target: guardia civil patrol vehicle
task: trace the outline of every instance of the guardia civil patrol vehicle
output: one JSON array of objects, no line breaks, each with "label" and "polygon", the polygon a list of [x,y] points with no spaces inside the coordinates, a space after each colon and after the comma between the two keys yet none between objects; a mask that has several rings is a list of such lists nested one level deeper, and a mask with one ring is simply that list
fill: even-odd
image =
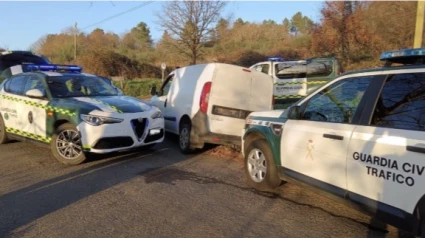
[{"label": "guardia civil patrol vehicle", "polygon": [[25,72],[13,75],[0,84],[0,144],[6,143],[9,139],[28,140],[49,145],[55,158],[64,164],[75,165],[85,161],[88,153],[105,153],[150,146],[162,142],[164,137],[164,121],[161,111],[156,107],[148,105],[142,101],[132,97],[122,95],[109,83],[99,76],[83,73],[81,67],[73,65],[56,65],[52,64],[42,65],[28,64],[23,66]]},{"label": "guardia civil patrol vehicle", "polygon": [[304,97],[342,73],[343,69],[338,58],[332,57],[315,57],[299,60],[286,60],[279,56],[274,57],[269,57],[267,61],[256,63],[249,68],[269,75],[274,80],[274,87],[273,92],[275,109],[284,109],[295,102]]},{"label": "guardia civil patrol vehicle", "polygon": [[250,185],[259,190],[268,190],[277,188],[283,180],[306,186],[368,213],[383,222],[418,235],[425,238],[425,48],[384,52],[380,59],[386,63],[382,67],[344,73],[286,109],[251,113],[247,118],[242,138],[242,150],[245,160],[245,174]]}]

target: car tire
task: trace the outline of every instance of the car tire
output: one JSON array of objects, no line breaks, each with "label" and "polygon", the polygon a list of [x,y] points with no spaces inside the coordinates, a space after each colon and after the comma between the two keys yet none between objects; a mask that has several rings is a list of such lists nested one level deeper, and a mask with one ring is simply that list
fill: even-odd
[{"label": "car tire", "polygon": [[272,152],[266,140],[262,139],[259,139],[254,141],[248,145],[245,151],[244,168],[247,179],[248,185],[258,190],[263,191],[273,191],[282,184],[282,180],[278,176],[276,165],[275,165]]},{"label": "car tire", "polygon": [[8,142],[8,136],[7,138],[6,128],[4,122],[4,121],[1,115],[0,116],[0,144],[4,144]]},{"label": "car tire", "polygon": [[191,135],[191,123],[189,122],[182,122],[182,123],[179,129],[179,145],[180,151],[184,154],[192,153],[193,149],[191,146],[190,133]]},{"label": "car tire", "polygon": [[421,238],[425,238],[425,219],[422,219],[422,220],[420,224],[420,236]]},{"label": "car tire", "polygon": [[64,164],[69,165],[77,165],[83,163],[87,158],[83,150],[81,142],[80,133],[74,125],[70,123],[66,123],[59,126],[55,131],[52,137],[51,144],[51,149],[54,156],[57,160]]}]

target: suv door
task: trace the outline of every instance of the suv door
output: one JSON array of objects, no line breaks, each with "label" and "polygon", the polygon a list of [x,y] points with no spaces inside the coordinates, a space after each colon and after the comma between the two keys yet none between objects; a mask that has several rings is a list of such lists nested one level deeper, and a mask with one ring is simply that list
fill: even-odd
[{"label": "suv door", "polygon": [[4,86],[4,94],[2,94],[0,98],[1,100],[0,111],[3,117],[7,131],[16,134],[21,134],[23,128],[26,115],[23,115],[25,104],[20,101],[23,100],[23,90],[26,80],[26,75],[19,75],[21,76],[16,76],[7,81]]},{"label": "suv door", "polygon": [[45,142],[50,142],[50,140],[46,138],[46,126],[47,118],[46,107],[48,103],[47,97],[39,98],[32,98],[26,95],[29,90],[36,89],[40,90],[44,95],[47,95],[45,86],[41,78],[31,75],[33,76],[28,76],[24,88],[23,95],[25,98],[25,106],[21,112],[24,118],[26,116],[24,120],[22,131],[24,131],[30,138]]},{"label": "suv door", "polygon": [[347,173],[349,195],[351,200],[377,208],[385,210],[383,205],[378,207],[377,203],[391,205],[386,208],[394,207],[412,214],[417,203],[425,193],[425,76],[425,72],[413,73],[393,74],[388,76],[379,95],[375,101],[371,102],[371,117],[364,126],[358,126],[353,133],[348,152]]},{"label": "suv door", "polygon": [[343,196],[346,190],[346,154],[348,149],[350,137],[356,126],[355,121],[353,119],[372,77],[354,77],[352,78],[346,78],[337,81],[316,93],[306,101],[301,104],[301,118],[296,120],[289,119],[286,123],[282,134],[281,145],[280,149],[281,153],[281,166],[289,169],[285,173],[311,184],[312,183],[322,187],[324,189],[337,194]]}]

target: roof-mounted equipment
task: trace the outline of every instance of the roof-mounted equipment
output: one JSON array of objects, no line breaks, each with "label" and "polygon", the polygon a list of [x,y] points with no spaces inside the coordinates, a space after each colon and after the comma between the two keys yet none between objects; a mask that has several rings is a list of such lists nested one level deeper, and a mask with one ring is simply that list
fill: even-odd
[{"label": "roof-mounted equipment", "polygon": [[392,51],[385,52],[380,56],[380,60],[385,62],[385,67],[389,67],[393,64],[411,65],[424,64],[425,64],[425,48],[414,48],[410,49],[404,49]]}]

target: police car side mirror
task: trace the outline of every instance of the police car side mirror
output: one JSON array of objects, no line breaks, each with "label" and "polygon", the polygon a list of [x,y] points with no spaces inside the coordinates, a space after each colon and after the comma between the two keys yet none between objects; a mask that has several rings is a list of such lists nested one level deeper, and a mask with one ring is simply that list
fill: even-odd
[{"label": "police car side mirror", "polygon": [[37,89],[30,89],[32,90],[28,90],[26,93],[26,97],[27,96],[31,98],[45,98],[45,95],[41,90]]},{"label": "police car side mirror", "polygon": [[157,95],[156,86],[155,85],[151,87],[150,92],[151,96],[153,96]]},{"label": "police car side mirror", "polygon": [[292,106],[288,108],[288,110],[287,115],[288,119],[293,119],[295,120],[300,119],[301,115],[300,117],[300,106]]}]

